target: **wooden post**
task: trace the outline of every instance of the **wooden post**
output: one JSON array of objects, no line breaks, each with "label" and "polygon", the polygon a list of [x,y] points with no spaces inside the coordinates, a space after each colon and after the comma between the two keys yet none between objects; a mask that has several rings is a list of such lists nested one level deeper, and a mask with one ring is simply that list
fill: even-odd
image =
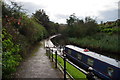
[{"label": "wooden post", "polygon": [[53,48],[52,50],[52,63],[53,61]]},{"label": "wooden post", "polygon": [[66,55],[64,53],[64,80],[66,80]]},{"label": "wooden post", "polygon": [[62,48],[60,44],[60,51],[61,53],[61,48]]},{"label": "wooden post", "polygon": [[47,53],[47,47],[46,49],[46,55]]},{"label": "wooden post", "polygon": [[57,50],[55,53],[55,68],[57,68]]},{"label": "wooden post", "polygon": [[49,54],[48,52],[49,58],[50,60],[50,47],[49,49]]},{"label": "wooden post", "polygon": [[48,47],[46,47],[46,53],[48,57]]}]

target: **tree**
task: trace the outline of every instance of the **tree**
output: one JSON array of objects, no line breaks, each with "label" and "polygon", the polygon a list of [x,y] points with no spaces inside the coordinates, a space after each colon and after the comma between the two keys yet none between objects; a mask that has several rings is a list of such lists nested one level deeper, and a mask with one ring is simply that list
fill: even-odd
[{"label": "tree", "polygon": [[67,22],[68,26],[72,26],[75,22],[77,20],[75,14],[73,12],[72,16],[71,14],[68,20],[67,18]]},{"label": "tree", "polygon": [[46,29],[50,35],[54,35],[54,34],[58,33],[59,24],[57,23],[53,23],[55,22],[50,21],[48,15],[46,15],[45,11],[40,9],[41,10],[36,11],[34,15],[33,13],[33,17],[35,17],[35,19],[38,23],[43,25]]},{"label": "tree", "polygon": [[90,23],[91,22],[96,23],[96,21],[90,17],[86,17],[85,19],[85,23]]},{"label": "tree", "polygon": [[[36,13],[32,15],[36,18],[36,20],[37,22],[41,24],[45,27],[46,27],[47,30],[48,28],[49,19],[48,15],[46,15],[45,11],[42,9],[39,10],[35,12]],[[39,20],[39,21],[38,22],[38,20]]]},{"label": "tree", "polygon": [[85,18],[85,22],[81,19],[77,18],[74,14],[72,15],[70,15],[69,19],[67,19],[68,26],[66,30],[67,33],[69,37],[77,37],[78,38],[91,35],[97,31],[97,24],[95,20],[89,17],[87,17]]}]

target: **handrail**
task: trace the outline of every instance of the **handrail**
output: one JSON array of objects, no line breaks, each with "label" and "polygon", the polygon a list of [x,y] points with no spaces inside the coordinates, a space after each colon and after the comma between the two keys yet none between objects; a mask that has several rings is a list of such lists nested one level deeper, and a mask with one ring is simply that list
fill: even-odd
[{"label": "handrail", "polygon": [[76,65],[67,59],[68,64],[69,63],[76,68],[83,73],[87,75],[87,72],[84,70],[80,68]]},{"label": "handrail", "polygon": [[[47,47],[48,48],[50,48],[45,50],[49,50],[48,53],[49,51],[48,55],[50,59],[51,58],[56,64],[55,64],[56,69],[58,64],[61,68],[62,68],[63,72],[65,67],[61,65],[59,61],[56,61],[56,55],[62,58],[64,62],[64,60],[65,57],[56,53],[55,56],[55,58],[50,55],[52,54],[53,56],[53,52],[52,51],[54,50],[50,49],[55,47],[49,47],[51,48]],[[84,70],[80,68],[76,65],[67,59],[65,59],[65,61],[69,63],[77,69],[86,75],[87,75],[87,72]],[[70,74],[71,73],[67,72],[67,68],[64,73],[65,74],[66,73],[69,77],[70,79],[75,80]],[[56,62],[57,62],[58,63],[56,63]],[[59,68],[59,67],[58,66],[58,68]]]}]

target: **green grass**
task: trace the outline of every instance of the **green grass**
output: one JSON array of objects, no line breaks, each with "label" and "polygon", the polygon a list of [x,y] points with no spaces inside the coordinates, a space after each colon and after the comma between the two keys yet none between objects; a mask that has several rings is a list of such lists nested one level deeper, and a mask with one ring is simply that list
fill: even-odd
[{"label": "green grass", "polygon": [[[66,68],[68,73],[74,78],[84,78],[85,80],[86,76],[86,75],[81,72],[73,66],[67,62],[66,63]],[[57,56],[58,62],[63,66],[64,66],[64,62],[62,58],[59,56]],[[55,59],[55,54],[54,57]]]}]

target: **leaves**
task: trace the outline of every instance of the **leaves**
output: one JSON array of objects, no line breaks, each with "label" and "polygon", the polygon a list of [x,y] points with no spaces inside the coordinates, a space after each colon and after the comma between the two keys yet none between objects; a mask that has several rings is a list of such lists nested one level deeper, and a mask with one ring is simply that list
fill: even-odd
[{"label": "leaves", "polygon": [[101,32],[112,35],[113,34],[120,34],[120,28],[117,24],[116,26],[117,23],[115,22],[110,25],[104,24],[106,25],[99,25],[99,28],[98,28],[100,32]]},{"label": "leaves", "polygon": [[65,28],[66,35],[67,33],[69,37],[77,37],[78,38],[90,35],[95,34],[97,32],[97,28],[98,26],[95,20],[89,17],[87,17],[86,16],[85,21],[78,19],[75,15],[71,15],[69,18],[68,20],[67,18],[67,22],[68,26],[66,30]]},{"label": "leaves", "polygon": [[3,71],[3,75],[7,75],[10,74],[10,73],[15,71],[16,70],[16,66],[20,65],[19,64],[19,61],[22,59],[20,55],[19,54],[20,49],[19,45],[15,45],[12,40],[12,36],[5,31],[7,30],[3,28],[3,34],[1,35],[5,36],[1,38],[3,38],[2,44],[3,46],[3,51],[2,58],[3,56],[2,61],[3,69],[2,67]]},{"label": "leaves", "polygon": [[[2,60],[3,72],[3,77],[5,78],[10,75],[10,74],[16,70],[16,68],[19,64],[19,63],[22,59],[22,57],[26,57],[26,55],[30,53],[32,45],[41,40],[47,36],[47,31],[42,25],[37,22],[36,23],[35,17],[31,17],[27,16],[28,15],[24,13],[26,12],[22,12],[22,6],[21,6],[14,2],[11,2],[11,4],[7,4],[3,1],[2,7],[3,9],[3,13],[2,17],[3,21],[2,35],[2,43],[3,51],[2,58],[3,56]],[[43,14],[44,12],[43,16],[47,16],[44,11]],[[42,16],[41,18],[43,19]],[[46,19],[48,18],[43,18]]]},{"label": "leaves", "polygon": [[57,23],[53,23],[55,22],[50,21],[48,15],[46,15],[45,11],[42,9],[38,10],[33,14],[33,16],[34,20],[38,23],[42,25],[43,25],[43,27],[47,30],[48,34],[49,35],[53,35],[57,33],[58,33],[59,24]]},{"label": "leaves", "polygon": [[118,51],[120,51],[118,48],[118,42],[119,44],[118,39],[118,35],[112,35],[100,34],[100,33],[92,36],[88,36],[83,38],[76,39],[78,38],[69,38],[69,41],[74,44],[77,45],[84,47],[93,48],[91,49],[96,49],[109,52],[118,53]]}]

